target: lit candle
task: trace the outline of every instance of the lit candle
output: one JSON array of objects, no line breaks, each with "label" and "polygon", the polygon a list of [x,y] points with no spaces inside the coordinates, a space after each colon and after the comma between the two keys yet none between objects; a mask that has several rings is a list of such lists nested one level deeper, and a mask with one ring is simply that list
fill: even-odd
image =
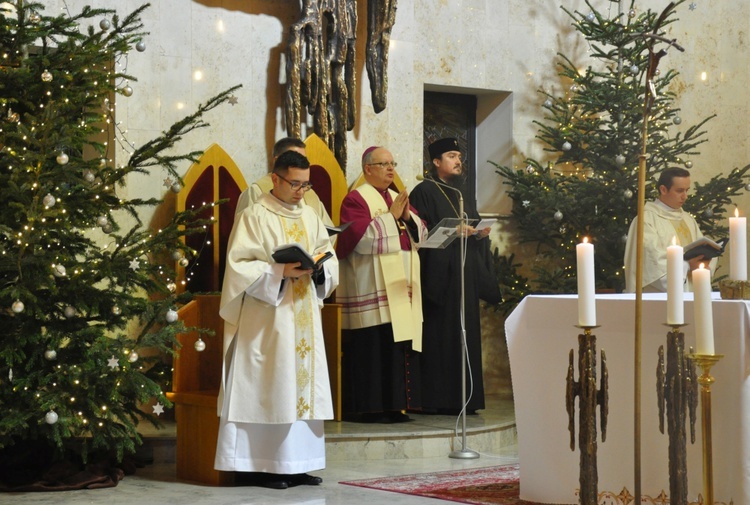
[{"label": "lit candle", "polygon": [[594,247],[592,243],[588,243],[588,239],[584,237],[583,242],[576,245],[577,263],[578,310],[579,326],[586,327],[591,327],[596,326],[595,293]]},{"label": "lit candle", "polygon": [[746,248],[747,244],[746,229],[746,217],[739,217],[738,209],[735,208],[735,218],[729,217],[729,227],[730,265],[730,280],[743,281],[747,281],[747,253]]},{"label": "lit candle", "polygon": [[694,308],[696,343],[696,354],[714,355],[714,342],[711,291],[711,274],[709,269],[704,268],[702,262],[698,269],[693,270],[692,275],[694,294]]},{"label": "lit candle", "polygon": [[676,244],[676,239],[674,236],[671,244],[667,249],[667,324],[672,325],[680,325],[684,324],[684,290],[683,267],[683,247]]}]

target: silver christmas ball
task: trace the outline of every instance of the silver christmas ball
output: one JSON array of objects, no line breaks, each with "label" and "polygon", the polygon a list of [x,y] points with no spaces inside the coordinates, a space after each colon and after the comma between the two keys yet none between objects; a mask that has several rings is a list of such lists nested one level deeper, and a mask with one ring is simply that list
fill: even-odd
[{"label": "silver christmas ball", "polygon": [[70,306],[66,306],[64,309],[64,316],[69,319],[75,317],[76,313],[76,309],[74,307]]},{"label": "silver christmas ball", "polygon": [[180,183],[178,182],[176,182],[171,185],[170,190],[174,193],[178,193],[181,191],[182,187]]},{"label": "silver christmas ball", "polygon": [[632,190],[628,189],[625,189],[623,192],[623,196],[627,199],[628,199],[632,198],[633,194]]},{"label": "silver christmas ball", "polygon": [[625,164],[626,160],[625,156],[621,154],[617,154],[615,158],[615,161],[618,166],[621,166]]},{"label": "silver christmas ball", "polygon": [[704,216],[708,218],[709,218],[713,217],[714,213],[712,209],[709,208],[704,211]]},{"label": "silver christmas ball", "polygon": [[206,349],[206,345],[204,341],[201,341],[203,340],[199,338],[195,343],[194,346],[196,350],[196,351],[201,352],[205,350]]},{"label": "silver christmas ball", "polygon": [[112,224],[108,222],[103,226],[101,228],[104,233],[109,234],[113,232],[113,228]]},{"label": "silver christmas ball", "polygon": [[96,221],[97,225],[98,226],[102,227],[108,224],[108,220],[107,216],[99,216]]},{"label": "silver christmas ball", "polygon": [[749,183],[745,185],[745,189],[746,191],[750,191],[750,183]]},{"label": "silver christmas ball", "polygon": [[56,351],[51,349],[49,349],[44,352],[44,356],[48,361],[52,361],[56,359],[57,355]]},{"label": "silver christmas ball", "polygon": [[99,24],[100,28],[105,31],[110,29],[111,25],[111,22],[107,19],[102,19]]},{"label": "silver christmas ball", "polygon": [[41,73],[41,78],[43,82],[51,82],[53,79],[53,74],[46,69]]},{"label": "silver christmas ball", "polygon": [[65,152],[61,152],[57,155],[56,160],[58,164],[63,165],[67,164],[69,161],[69,157]]},{"label": "silver christmas ball", "polygon": [[58,414],[52,410],[47,413],[46,412],[45,419],[46,423],[51,425],[56,423],[58,420]]},{"label": "silver christmas ball", "polygon": [[117,315],[116,316],[121,314],[121,310],[119,306],[116,305],[112,307],[111,311],[113,315]]},{"label": "silver christmas ball", "polygon": [[621,236],[621,241],[622,243],[626,243],[627,241],[627,234],[625,234]]},{"label": "silver christmas ball", "polygon": [[673,123],[676,125],[680,125],[682,121],[682,120],[679,116],[675,116],[673,119]]},{"label": "silver christmas ball", "polygon": [[17,301],[14,301],[11,308],[14,313],[20,313],[24,311],[25,307],[24,303],[19,300],[15,300]]},{"label": "silver christmas ball", "polygon": [[687,161],[685,162],[685,166],[687,169],[691,169],[693,167],[693,163],[691,161]]},{"label": "silver christmas ball", "polygon": [[57,277],[65,277],[66,275],[66,269],[63,265],[59,264],[57,264],[53,266],[53,274]]},{"label": "silver christmas ball", "polygon": [[36,24],[40,22],[41,21],[41,17],[39,13],[35,12],[32,12],[29,16],[29,20],[32,24]]},{"label": "silver christmas ball", "polygon": [[137,352],[135,351],[131,351],[129,354],[128,359],[130,363],[136,362],[139,358],[139,356]]},{"label": "silver christmas ball", "polygon": [[175,283],[171,282],[166,286],[169,291],[173,293],[175,292],[177,287]]},{"label": "silver christmas ball", "polygon": [[144,52],[146,49],[146,45],[144,41],[140,41],[136,43],[135,47],[138,52]]},{"label": "silver christmas ball", "polygon": [[83,177],[85,181],[90,183],[95,181],[96,177],[96,175],[93,171],[89,170],[85,170],[83,174]]},{"label": "silver christmas ball", "polygon": [[189,265],[189,261],[188,259],[183,257],[179,261],[179,265],[183,267],[187,267]]},{"label": "silver christmas ball", "polygon": [[632,65],[629,69],[630,73],[635,75],[639,73],[639,67],[636,65]]},{"label": "silver christmas ball", "polygon": [[579,90],[579,86],[576,84],[574,84],[569,87],[570,91],[575,93],[576,92]]},{"label": "silver christmas ball", "polygon": [[165,313],[165,318],[168,323],[173,323],[177,321],[178,319],[178,313],[174,309],[170,309]]},{"label": "silver christmas ball", "polygon": [[544,101],[543,106],[548,108],[552,107],[553,103],[551,99],[550,100],[549,98]]},{"label": "silver christmas ball", "polygon": [[562,145],[562,147],[561,147],[563,151],[569,151],[572,147],[571,143],[567,141],[565,141]]},{"label": "silver christmas ball", "polygon": [[560,221],[561,221],[563,217],[563,213],[561,211],[557,210],[554,214],[553,216],[555,220]]},{"label": "silver christmas ball", "polygon": [[595,21],[596,17],[594,12],[590,12],[586,15],[586,19],[591,22]]},{"label": "silver christmas ball", "polygon": [[184,255],[182,251],[178,249],[177,249],[173,251],[171,255],[174,260],[177,261],[184,257]]},{"label": "silver christmas ball", "polygon": [[133,88],[128,85],[127,85],[122,88],[121,89],[122,92],[124,96],[128,97],[132,96],[133,92]]},{"label": "silver christmas ball", "polygon": [[535,171],[535,169],[533,165],[529,164],[530,165],[527,165],[525,169],[528,174],[533,174]]},{"label": "silver christmas ball", "polygon": [[106,167],[107,161],[106,159],[102,158],[99,161],[99,168],[103,168]]},{"label": "silver christmas ball", "polygon": [[56,202],[56,201],[55,197],[51,194],[47,194],[43,199],[43,203],[46,207],[50,208],[54,206]]},{"label": "silver christmas ball", "polygon": [[636,16],[636,12],[635,9],[630,9],[628,15],[631,19],[632,18]]}]

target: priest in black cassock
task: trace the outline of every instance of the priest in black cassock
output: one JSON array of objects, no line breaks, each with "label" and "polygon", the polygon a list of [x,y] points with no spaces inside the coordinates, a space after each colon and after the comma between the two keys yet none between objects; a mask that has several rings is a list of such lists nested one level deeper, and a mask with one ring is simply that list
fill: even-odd
[{"label": "priest in black cassock", "polygon": [[[425,412],[452,415],[460,413],[462,408],[461,379],[463,353],[461,334],[461,276],[460,241],[456,239],[444,249],[420,249],[421,275],[423,303],[423,349],[421,357],[422,387],[422,404]],[[467,368],[467,415],[485,407],[483,379],[479,308],[480,280],[494,279],[489,252],[489,227],[479,230],[469,226],[467,230],[465,273],[465,324],[469,361]],[[409,200],[430,230],[445,218],[459,218],[459,191],[465,191],[460,149],[456,138],[443,138],[432,143],[428,148],[432,163],[427,177],[410,192]],[[467,204],[465,210],[470,220],[480,218],[476,210]]]}]

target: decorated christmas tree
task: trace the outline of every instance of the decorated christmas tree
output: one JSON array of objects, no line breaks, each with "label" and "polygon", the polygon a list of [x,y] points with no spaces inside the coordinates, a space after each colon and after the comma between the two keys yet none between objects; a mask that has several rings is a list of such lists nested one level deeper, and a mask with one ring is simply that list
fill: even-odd
[{"label": "decorated christmas tree", "polygon": [[[625,243],[630,223],[637,213],[638,172],[646,133],[645,167],[647,171],[646,201],[656,197],[655,177],[665,168],[675,166],[691,169],[700,144],[707,141],[704,126],[711,116],[693,125],[683,124],[674,89],[678,72],[668,65],[678,66],[682,48],[678,42],[667,37],[669,25],[677,21],[676,12],[682,0],[670,4],[663,12],[641,11],[635,1],[620,0],[616,13],[603,14],[587,0],[588,12],[573,11],[561,7],[571,20],[576,32],[588,42],[590,60],[577,62],[559,52],[557,89],[540,89],[543,119],[534,122],[538,127],[537,138],[544,144],[544,159],[527,158],[521,167],[496,167],[509,186],[509,195],[513,200],[514,228],[520,242],[534,246],[533,265],[523,265],[532,278],[528,281],[517,275],[515,265],[504,280],[511,301],[519,299],[528,292],[574,292],[576,288],[575,245],[587,236],[596,246],[597,288],[618,291],[624,289],[623,260]],[[726,206],[747,187],[750,166],[729,170],[728,175],[718,174],[703,184],[694,172],[692,193],[683,208],[694,215],[705,235],[718,239],[726,234]],[[501,259],[506,267],[513,266],[513,260]],[[648,76],[650,60],[654,73]],[[609,8],[613,2],[601,2]]]},{"label": "decorated christmas tree", "polygon": [[[102,450],[121,458],[141,441],[136,426],[145,418],[155,423],[167,402],[163,390],[168,380],[169,362],[162,357],[174,351],[175,334],[186,330],[175,309],[190,296],[176,288],[175,262],[190,262],[195,252],[184,245],[184,235],[205,232],[211,221],[197,218],[203,208],[177,214],[157,230],[144,223],[145,210],[160,205],[161,199],[126,198],[123,188],[127,180],[158,170],[171,182],[171,192],[182,190],[178,169],[201,153],[174,154],[174,145],[188,132],[208,125],[200,118],[225,100],[234,87],[212,98],[187,117],[138,149],[129,143],[115,118],[116,101],[131,96],[136,79],[126,73],[125,59],[147,49],[140,16],[147,4],[121,19],[113,10],[84,8],[79,14],[44,15],[42,2],[3,2],[0,13],[0,196],[0,306],[0,325],[3,329],[0,350],[0,455],[31,442],[53,448],[52,455],[77,444],[79,451]],[[125,156],[115,156],[115,148],[124,148]]]}]

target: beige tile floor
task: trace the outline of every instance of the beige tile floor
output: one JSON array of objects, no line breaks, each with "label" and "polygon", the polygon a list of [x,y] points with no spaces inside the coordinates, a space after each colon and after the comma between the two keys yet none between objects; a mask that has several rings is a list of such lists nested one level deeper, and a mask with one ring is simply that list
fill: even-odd
[{"label": "beige tile floor", "polygon": [[[517,462],[517,446],[511,444],[491,453],[481,451],[478,459],[452,459],[447,453],[430,457],[387,459],[358,459],[329,461],[326,469],[315,473],[325,480],[319,487],[299,487],[281,491],[252,487],[211,487],[176,481],[174,462],[155,453],[156,463],[140,469],[134,475],[128,476],[114,488],[47,493],[16,493],[0,494],[0,505],[88,505],[92,504],[115,505],[145,504],[150,505],[193,505],[291,504],[324,505],[341,504],[436,505],[437,500],[343,485],[341,481],[499,465]],[[351,423],[325,423],[328,441],[341,437],[351,438],[385,437],[396,432],[416,437],[430,437],[455,430],[457,418],[446,416],[414,416],[414,422],[392,425],[371,425]],[[488,408],[476,416],[467,416],[467,431],[514,423],[512,398],[488,398]],[[175,430],[172,425],[158,436],[169,436],[169,430]]]}]

